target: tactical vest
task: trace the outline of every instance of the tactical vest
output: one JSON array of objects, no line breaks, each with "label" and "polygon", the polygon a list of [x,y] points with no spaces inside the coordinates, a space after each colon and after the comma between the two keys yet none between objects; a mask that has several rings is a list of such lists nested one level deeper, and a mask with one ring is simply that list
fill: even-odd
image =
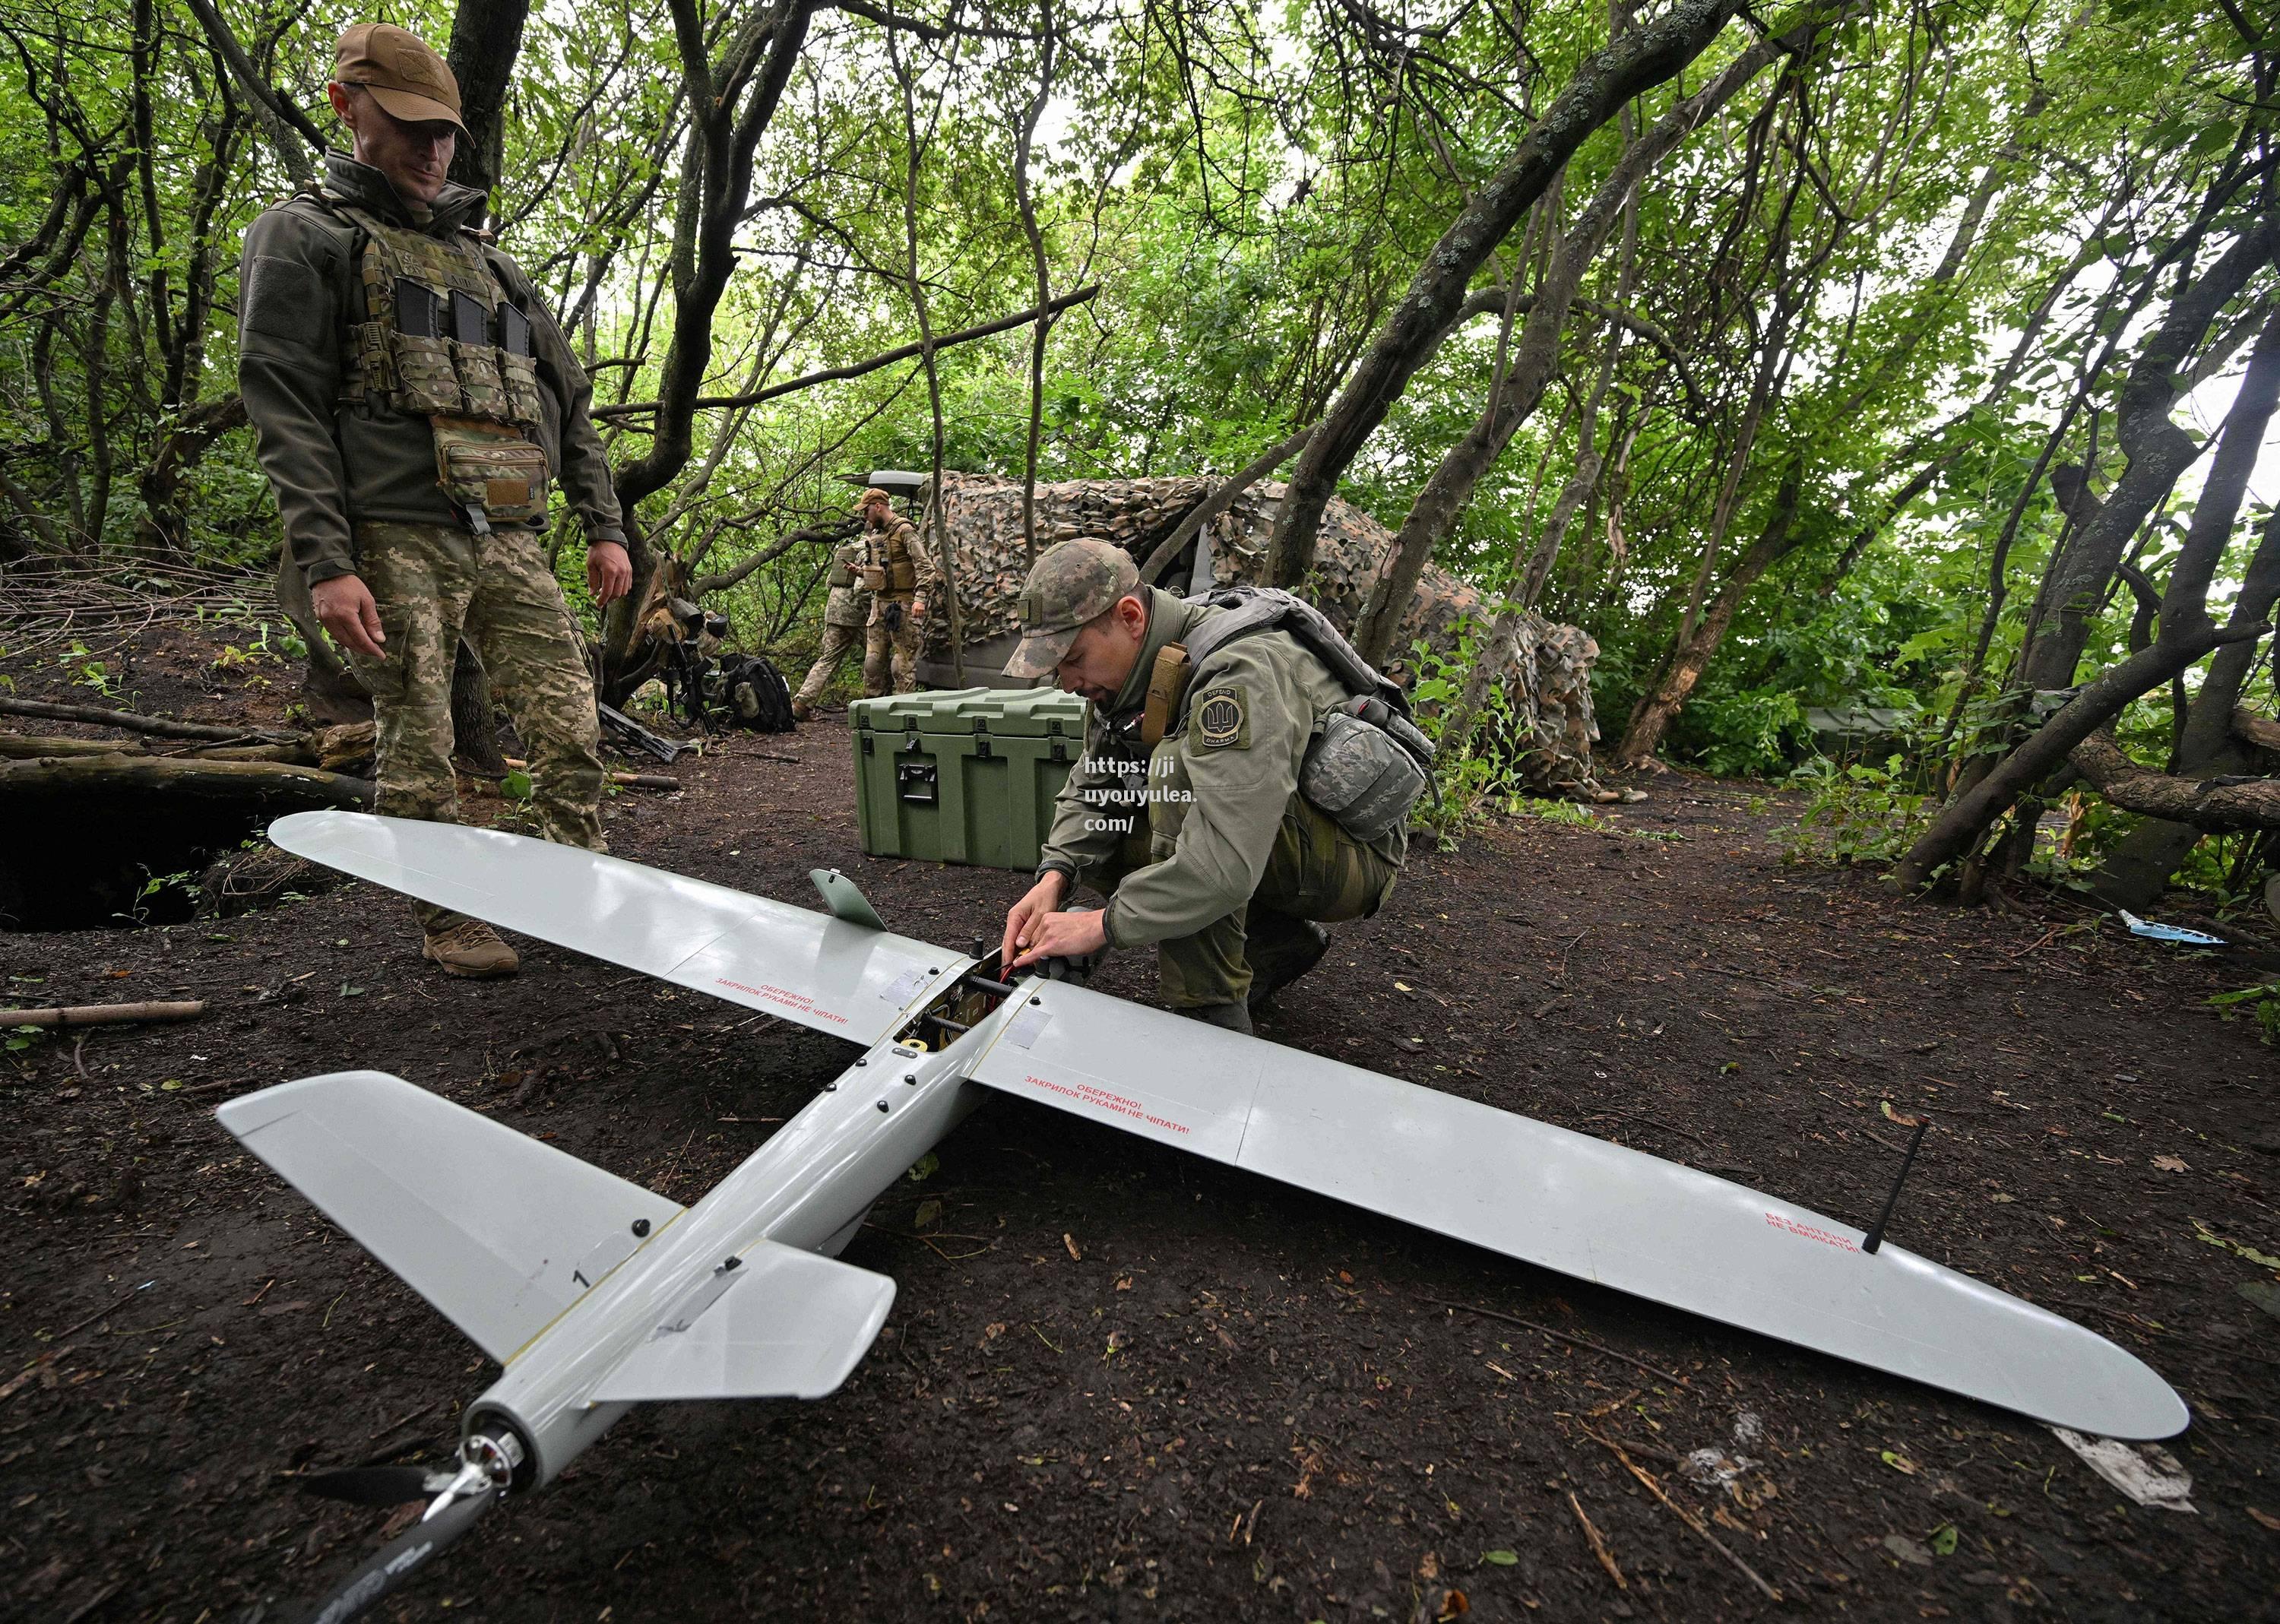
[{"label": "tactical vest", "polygon": [[1144,727],[1176,727],[1184,718],[1189,675],[1213,653],[1240,637],[1275,630],[1286,631],[1324,666],[1351,697],[1317,715],[1313,739],[1300,766],[1298,791],[1364,844],[1375,842],[1406,822],[1410,810],[1429,788],[1438,793],[1431,772],[1436,749],[1410,719],[1407,697],[1398,685],[1371,666],[1317,608],[1282,589],[1229,586],[1186,600],[1221,609],[1182,643],[1167,646],[1152,674]]},{"label": "tactical vest", "polygon": [[917,571],[909,551],[915,533],[906,520],[892,520],[883,530],[866,532],[867,563],[862,573],[863,585],[867,590],[890,596],[913,593],[917,586]]},{"label": "tactical vest", "polygon": [[331,194],[312,194],[326,209],[358,227],[364,319],[347,325],[343,366],[343,398],[353,406],[381,403],[401,413],[428,417],[434,434],[439,484],[479,535],[496,523],[535,523],[544,517],[549,474],[546,455],[533,433],[543,419],[542,399],[528,317],[512,304],[473,234],[458,232],[445,239],[389,222]]}]

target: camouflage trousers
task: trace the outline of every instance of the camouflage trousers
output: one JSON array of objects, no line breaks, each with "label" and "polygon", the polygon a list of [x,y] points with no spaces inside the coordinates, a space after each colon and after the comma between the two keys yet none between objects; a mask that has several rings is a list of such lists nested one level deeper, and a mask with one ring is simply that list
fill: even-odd
[{"label": "camouflage trousers", "polygon": [[864,627],[827,623],[824,628],[820,650],[795,696],[795,700],[804,706],[812,706],[831,681],[844,657],[864,637]]},{"label": "camouflage trousers", "polygon": [[874,697],[891,692],[897,694],[913,692],[917,686],[915,666],[923,639],[922,626],[912,620],[908,600],[899,600],[901,614],[895,628],[890,631],[882,618],[890,600],[880,599],[867,630],[863,670],[865,695]]},{"label": "camouflage trousers", "polygon": [[[1193,935],[1157,943],[1160,995],[1167,1008],[1186,1009],[1245,1002],[1255,978],[1273,979],[1281,964],[1312,953],[1314,940],[1298,921],[1337,922],[1374,916],[1391,895],[1399,871],[1393,863],[1352,837],[1324,812],[1294,792],[1287,805],[1258,889],[1248,903]],[[1118,882],[1149,862],[1150,836],[1139,832],[1127,838],[1112,863],[1088,874],[1088,881],[1111,895]]]},{"label": "camouflage trousers", "polygon": [[[450,698],[457,646],[463,634],[476,649],[497,696],[505,703],[529,757],[533,812],[545,838],[597,851],[606,850],[597,808],[605,779],[594,696],[582,643],[536,533],[524,526],[502,526],[482,537],[455,526],[367,522],[354,526],[359,573],[375,600],[384,635],[384,658],[350,657],[354,672],[374,698],[378,772],[375,812],[386,816],[458,822]],[[429,932],[448,928],[466,916],[420,903],[414,912]]]}]

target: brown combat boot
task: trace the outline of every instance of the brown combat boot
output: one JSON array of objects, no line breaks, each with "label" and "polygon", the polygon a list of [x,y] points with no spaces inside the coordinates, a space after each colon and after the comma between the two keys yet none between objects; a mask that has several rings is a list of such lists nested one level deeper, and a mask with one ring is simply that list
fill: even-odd
[{"label": "brown combat boot", "polygon": [[440,965],[447,974],[471,979],[488,979],[512,975],[520,966],[518,956],[487,923],[470,919],[441,931],[426,934],[421,956]]}]

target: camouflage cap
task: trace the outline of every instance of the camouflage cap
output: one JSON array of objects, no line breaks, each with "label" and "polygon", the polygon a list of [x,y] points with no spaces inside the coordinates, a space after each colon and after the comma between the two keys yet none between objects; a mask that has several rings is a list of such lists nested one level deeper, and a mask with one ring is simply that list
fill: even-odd
[{"label": "camouflage cap", "polygon": [[404,29],[389,24],[365,23],[348,27],[336,42],[335,81],[363,86],[388,115],[405,123],[449,122],[464,133],[459,88],[445,60],[424,40]]},{"label": "camouflage cap", "polygon": [[1017,604],[1023,637],[1004,672],[1011,677],[1032,679],[1051,674],[1082,627],[1141,588],[1136,566],[1128,552],[1107,541],[1079,537],[1056,544],[1039,556],[1029,573]]}]

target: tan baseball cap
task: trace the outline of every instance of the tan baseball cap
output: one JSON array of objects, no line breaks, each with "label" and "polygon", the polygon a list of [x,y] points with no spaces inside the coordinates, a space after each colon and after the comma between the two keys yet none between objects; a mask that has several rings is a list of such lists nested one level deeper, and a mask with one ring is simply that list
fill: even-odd
[{"label": "tan baseball cap", "polygon": [[1018,604],[1022,639],[1004,673],[1018,679],[1034,679],[1052,673],[1083,626],[1112,608],[1121,599],[1141,590],[1137,567],[1126,550],[1101,539],[1077,538],[1056,544],[1039,556],[1028,576]]},{"label": "tan baseball cap", "polygon": [[887,505],[891,512],[892,499],[890,494],[883,489],[874,487],[865,489],[853,505],[852,512],[860,514],[874,503]]},{"label": "tan baseball cap", "polygon": [[405,29],[388,24],[366,23],[351,26],[338,39],[334,78],[338,83],[365,86],[383,111],[403,123],[448,121],[466,135],[458,85],[443,58],[427,42]]}]

